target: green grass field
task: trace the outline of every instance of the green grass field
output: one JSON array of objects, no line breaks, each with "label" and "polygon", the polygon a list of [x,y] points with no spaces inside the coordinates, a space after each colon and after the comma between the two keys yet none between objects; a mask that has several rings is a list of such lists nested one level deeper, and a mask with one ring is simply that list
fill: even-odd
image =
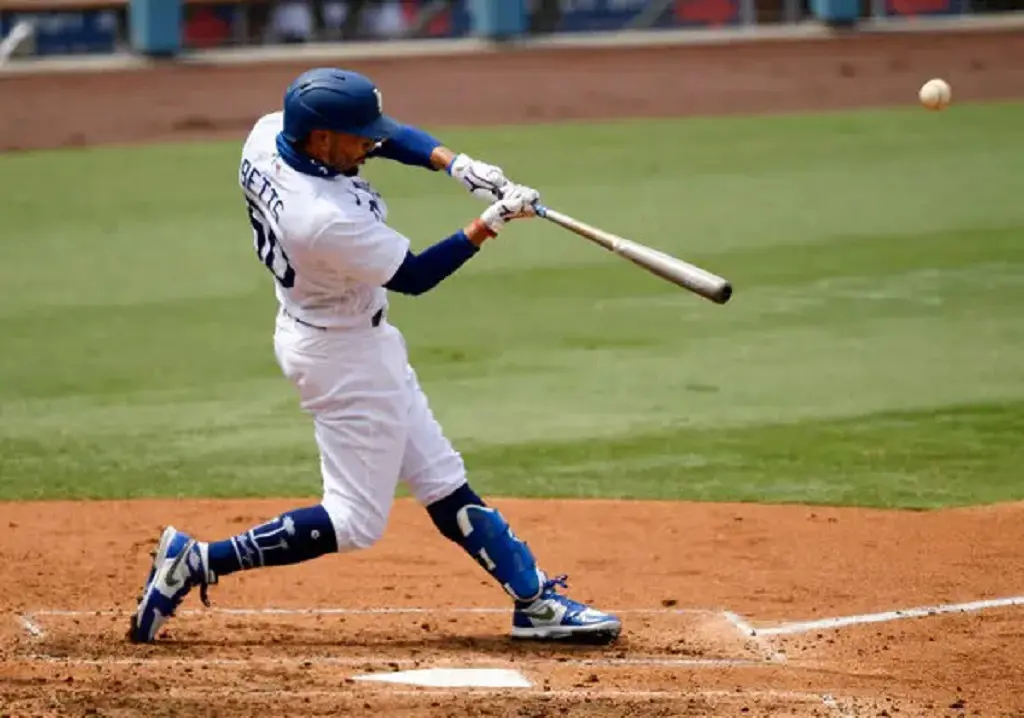
[{"label": "green grass field", "polygon": [[[503,166],[512,178],[538,186],[552,207],[677,254],[733,279],[737,295],[723,308],[681,291],[542,221],[518,222],[460,273],[423,298],[392,298],[391,320],[403,330],[434,411],[466,458],[475,486],[486,494],[776,501],[927,507],[1024,499],[1019,473],[1024,422],[1024,104],[964,106],[937,115],[916,110],[791,117],[706,119],[439,132],[448,144]],[[235,180],[240,144],[224,143],[0,155],[3,229],[0,235],[0,498],[317,495],[320,481],[310,423],[272,359],[274,304],[270,275],[256,259]],[[367,172],[389,202],[391,223],[423,247],[461,226],[483,208],[450,179],[378,161]]]}]

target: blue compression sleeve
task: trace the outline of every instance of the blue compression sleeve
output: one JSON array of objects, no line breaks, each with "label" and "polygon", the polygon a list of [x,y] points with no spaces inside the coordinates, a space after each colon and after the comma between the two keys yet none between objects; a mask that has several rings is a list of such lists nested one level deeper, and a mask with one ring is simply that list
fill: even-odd
[{"label": "blue compression sleeve", "polygon": [[209,567],[218,576],[258,567],[288,565],[309,560],[324,554],[337,551],[337,541],[332,521],[322,504],[290,511],[230,539],[209,543]]},{"label": "blue compression sleeve", "polygon": [[431,163],[431,154],[435,148],[441,146],[441,142],[424,131],[413,126],[405,125],[395,134],[388,139],[379,147],[370,153],[370,157],[377,157],[394,160],[407,165],[423,167],[431,170],[435,169]]},{"label": "blue compression sleeve", "polygon": [[480,250],[469,240],[462,229],[457,233],[433,245],[418,255],[409,252],[395,274],[384,286],[390,290],[409,295],[419,295],[431,289],[453,273]]}]

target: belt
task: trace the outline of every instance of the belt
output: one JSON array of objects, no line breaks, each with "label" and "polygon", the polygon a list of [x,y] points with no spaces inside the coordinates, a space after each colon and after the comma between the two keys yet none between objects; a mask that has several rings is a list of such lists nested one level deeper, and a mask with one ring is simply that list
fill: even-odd
[{"label": "belt", "polygon": [[[330,328],[315,325],[300,319],[290,314],[287,310],[282,308],[283,313],[297,323],[301,325],[321,331],[328,331]],[[384,317],[384,309],[382,306],[371,318],[370,325],[375,328],[379,326]]]}]

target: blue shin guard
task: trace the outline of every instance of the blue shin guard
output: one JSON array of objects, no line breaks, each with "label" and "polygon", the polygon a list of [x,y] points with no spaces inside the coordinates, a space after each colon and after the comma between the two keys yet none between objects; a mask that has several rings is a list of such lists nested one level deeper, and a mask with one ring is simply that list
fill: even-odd
[{"label": "blue shin guard", "polygon": [[544,578],[538,569],[534,557],[526,544],[515,536],[507,522],[496,509],[477,505],[466,505],[457,510],[456,519],[461,537],[459,541],[463,548],[487,570],[510,596],[520,602],[530,601],[537,598],[542,590]]}]

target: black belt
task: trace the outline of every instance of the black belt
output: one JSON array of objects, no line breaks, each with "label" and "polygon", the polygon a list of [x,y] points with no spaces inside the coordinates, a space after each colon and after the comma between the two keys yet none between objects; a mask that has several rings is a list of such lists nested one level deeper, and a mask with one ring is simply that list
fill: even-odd
[{"label": "black belt", "polygon": [[[294,320],[298,324],[321,331],[328,331],[328,328],[312,324],[302,320],[292,315],[286,310],[282,308],[282,312],[287,316]],[[382,307],[373,315],[370,321],[371,326],[375,328],[379,326],[383,319],[384,315],[384,308]]]}]

